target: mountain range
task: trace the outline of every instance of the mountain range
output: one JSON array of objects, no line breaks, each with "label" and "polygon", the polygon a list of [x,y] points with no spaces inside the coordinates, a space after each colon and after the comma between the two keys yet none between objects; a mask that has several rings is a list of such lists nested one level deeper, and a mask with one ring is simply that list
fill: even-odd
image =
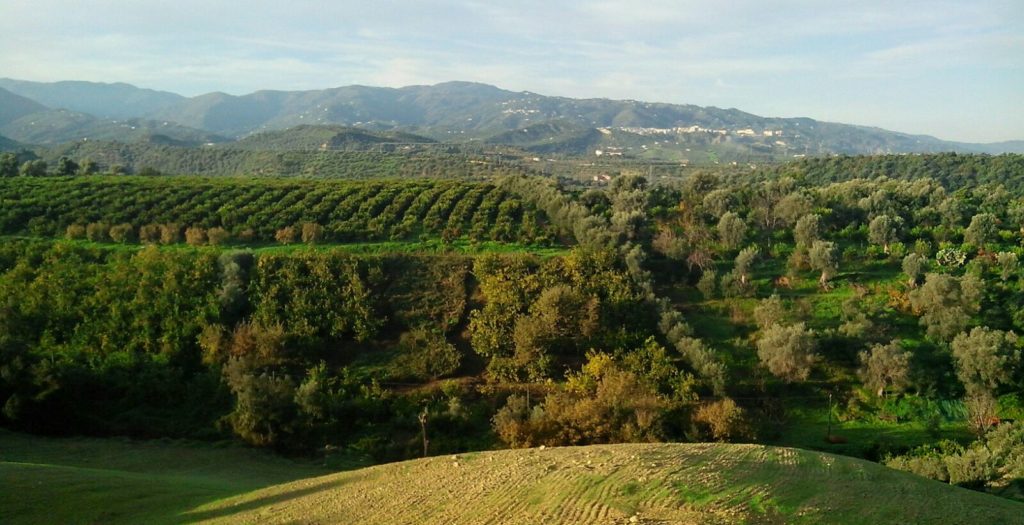
[{"label": "mountain range", "polygon": [[[390,134],[375,138],[360,137],[371,143],[424,141],[508,145],[542,154],[606,155],[701,163],[722,160],[779,160],[796,156],[828,154],[919,153],[945,151],[980,153],[1024,152],[1024,141],[978,144],[944,141],[931,136],[906,134],[878,128],[817,121],[812,119],[762,117],[735,109],[646,102],[632,100],[576,99],[510,91],[484,84],[461,82],[399,88],[352,86],[306,91],[258,91],[241,97],[218,92],[192,97],[120,84],[72,81],[45,83],[0,78],[0,134],[21,143],[42,145],[84,140],[138,141],[152,138],[193,145],[235,141],[258,133],[302,126],[304,140],[310,136],[310,126],[340,126]],[[290,142],[278,136],[277,145]],[[252,141],[237,146],[254,147]]]}]

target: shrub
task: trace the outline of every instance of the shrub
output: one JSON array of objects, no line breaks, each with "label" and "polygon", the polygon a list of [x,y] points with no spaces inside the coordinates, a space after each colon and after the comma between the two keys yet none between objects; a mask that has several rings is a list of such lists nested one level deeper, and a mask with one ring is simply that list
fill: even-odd
[{"label": "shrub", "polygon": [[207,239],[209,244],[215,246],[222,244],[229,239],[230,235],[224,228],[218,227],[212,227],[207,232]]},{"label": "shrub", "polygon": [[275,234],[275,240],[279,243],[284,245],[295,243],[298,238],[298,233],[294,227],[289,226],[277,230]]},{"label": "shrub", "polygon": [[131,224],[123,223],[111,227],[109,233],[110,236],[113,241],[119,243],[133,242],[135,233],[134,228]]},{"label": "shrub", "polygon": [[86,226],[86,237],[90,240],[96,242],[100,242],[108,240],[110,227],[107,223],[99,222],[91,223]]},{"label": "shrub", "polygon": [[693,420],[705,434],[717,441],[730,441],[751,439],[755,436],[747,417],[745,410],[737,405],[731,398],[725,398],[701,406],[695,414]]},{"label": "shrub", "polygon": [[84,225],[76,224],[70,224],[66,229],[66,233],[65,235],[67,239],[84,239],[86,236],[86,228]]},{"label": "shrub", "polygon": [[190,227],[185,230],[185,239],[187,244],[194,246],[206,244],[208,238],[206,230],[200,227]]}]

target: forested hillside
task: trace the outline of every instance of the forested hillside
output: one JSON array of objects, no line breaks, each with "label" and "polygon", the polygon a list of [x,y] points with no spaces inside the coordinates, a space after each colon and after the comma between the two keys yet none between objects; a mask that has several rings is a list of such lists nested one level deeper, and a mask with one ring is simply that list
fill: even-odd
[{"label": "forested hillside", "polygon": [[[943,155],[809,160],[766,170],[695,171],[654,183],[635,173],[611,174],[608,182],[569,188],[544,177],[509,175],[482,182],[424,180],[336,181],[178,177],[9,177],[0,182],[0,338],[0,394],[4,426],[41,432],[158,436],[227,437],[300,455],[332,451],[384,460],[497,447],[660,441],[758,441],[860,456],[954,483],[1016,497],[1024,439],[1016,420],[1024,416],[1020,331],[1024,331],[1024,276],[1020,265],[1024,211],[1020,157]],[[351,245],[383,240],[393,243],[373,253],[355,254]],[[455,245],[478,245],[472,254],[456,253]],[[538,254],[538,245],[558,247],[561,252]],[[438,249],[416,252],[427,241]]]}]

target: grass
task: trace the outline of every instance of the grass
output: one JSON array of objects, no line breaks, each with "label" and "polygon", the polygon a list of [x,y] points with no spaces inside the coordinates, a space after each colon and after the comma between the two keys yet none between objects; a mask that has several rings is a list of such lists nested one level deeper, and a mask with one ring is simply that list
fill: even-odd
[{"label": "grass", "polygon": [[868,523],[963,524],[1018,523],[1024,504],[932,481],[861,460],[808,451],[750,445],[702,444],[633,444],[483,452],[471,463],[458,456],[436,457],[364,469],[272,487],[202,507],[194,513],[220,523],[287,522],[430,523],[625,523],[635,516],[640,523],[818,523],[855,524]]},{"label": "grass", "polygon": [[931,481],[865,461],[819,452],[754,445],[700,444],[641,444],[498,451],[428,458],[330,474],[321,466],[287,460],[245,448],[170,441],[140,442],[114,439],[42,438],[0,431],[0,522],[7,524],[62,523],[363,523],[367,524],[496,523],[623,523],[635,516],[640,523],[941,523],[980,524],[1019,523],[1024,504]]},{"label": "grass", "polygon": [[110,439],[71,438],[48,438],[23,435],[0,430],[0,524],[92,523],[179,523],[187,520],[185,513],[203,504],[273,485],[330,472],[317,464],[295,462],[250,449],[233,446],[219,447],[211,444],[165,440],[145,442]]}]

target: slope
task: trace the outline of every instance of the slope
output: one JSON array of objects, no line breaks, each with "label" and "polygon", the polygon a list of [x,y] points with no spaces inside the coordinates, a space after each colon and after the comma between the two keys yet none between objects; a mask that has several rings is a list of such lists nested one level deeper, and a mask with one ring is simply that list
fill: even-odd
[{"label": "slope", "polygon": [[565,523],[852,523],[978,524],[1019,523],[1024,504],[931,481],[864,461],[801,450],[750,445],[698,444],[643,444],[500,451],[431,458],[380,466],[289,483],[203,506],[185,515],[192,519],[222,523],[287,522],[412,524],[435,523]]},{"label": "slope", "polygon": [[140,88],[124,83],[103,83],[79,81],[37,82],[0,78],[0,87],[16,94],[52,108],[61,108],[94,115],[98,117],[124,119],[148,115],[181,101],[186,97],[172,93]]},{"label": "slope", "polygon": [[236,447],[215,447],[208,444],[164,441],[138,442],[107,439],[68,438],[59,439],[30,436],[0,430],[0,523],[11,524],[56,523],[179,523],[184,519],[180,515],[197,505],[279,483],[325,473],[325,469],[279,458],[253,450]]}]

